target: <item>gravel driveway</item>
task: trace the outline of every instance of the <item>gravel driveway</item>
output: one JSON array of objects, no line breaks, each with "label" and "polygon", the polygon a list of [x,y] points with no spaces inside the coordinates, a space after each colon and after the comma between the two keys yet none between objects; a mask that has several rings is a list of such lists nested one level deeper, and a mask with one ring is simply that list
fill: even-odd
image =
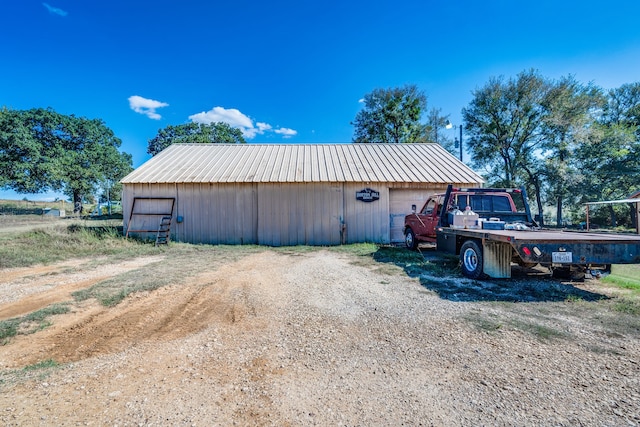
[{"label": "gravel driveway", "polygon": [[[155,291],[135,293],[114,308],[105,308],[92,301],[74,304],[71,312],[51,318],[52,326],[34,334],[17,336],[0,348],[1,367],[0,422],[5,425],[166,425],[202,426],[219,425],[343,425],[348,426],[397,425],[468,426],[472,425],[563,426],[640,425],[640,322],[637,317],[612,310],[607,298],[613,291],[593,279],[581,284],[565,284],[543,277],[519,277],[512,281],[474,282],[454,277],[408,275],[402,268],[340,252],[320,249],[297,253],[261,250],[215,268],[200,271],[189,279]],[[70,286],[71,268],[64,263],[55,266],[61,274],[5,270],[0,276],[0,309],[10,312],[46,296],[61,286]],[[28,291],[19,299],[7,297],[17,286]],[[84,270],[76,279],[90,283],[92,272]],[[95,268],[94,277],[104,280],[106,268]],[[130,263],[130,268],[138,268],[158,259]],[[58,366],[37,368],[50,359]]]}]

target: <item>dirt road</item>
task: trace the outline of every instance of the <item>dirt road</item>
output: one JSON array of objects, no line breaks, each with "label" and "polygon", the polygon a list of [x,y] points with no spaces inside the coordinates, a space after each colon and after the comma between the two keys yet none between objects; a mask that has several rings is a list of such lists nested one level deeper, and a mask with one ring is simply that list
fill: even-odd
[{"label": "dirt road", "polygon": [[[640,330],[637,318],[604,310],[597,303],[580,300],[543,300],[519,303],[457,299],[438,290],[443,278],[410,278],[399,268],[364,262],[349,254],[319,250],[290,254],[268,250],[252,252],[238,260],[204,270],[190,278],[155,291],[132,294],[116,307],[104,308],[92,300],[71,304],[72,312],[51,317],[52,326],[29,335],[19,335],[0,347],[0,422],[5,425],[403,425],[640,425]],[[41,268],[0,271],[0,321],[56,302],[71,301],[71,291],[162,260],[160,256],[136,259],[120,264],[78,269],[79,262],[71,261]],[[603,286],[590,280],[580,286],[587,293],[605,296]],[[468,286],[505,287],[506,282],[467,282]],[[523,286],[554,286],[536,279]],[[56,367],[38,368],[39,363],[55,360]]]}]

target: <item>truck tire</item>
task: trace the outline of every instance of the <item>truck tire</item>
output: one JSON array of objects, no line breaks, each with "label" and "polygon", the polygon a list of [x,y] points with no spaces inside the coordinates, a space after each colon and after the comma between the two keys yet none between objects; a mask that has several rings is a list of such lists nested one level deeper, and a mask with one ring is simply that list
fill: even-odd
[{"label": "truck tire", "polygon": [[405,232],[405,244],[408,249],[412,250],[416,250],[418,246],[418,243],[415,238],[415,234],[411,228],[407,228]]},{"label": "truck tire", "polygon": [[482,249],[476,241],[468,240],[462,246],[460,252],[461,267],[463,275],[471,279],[479,279],[484,277],[483,268],[483,256]]}]

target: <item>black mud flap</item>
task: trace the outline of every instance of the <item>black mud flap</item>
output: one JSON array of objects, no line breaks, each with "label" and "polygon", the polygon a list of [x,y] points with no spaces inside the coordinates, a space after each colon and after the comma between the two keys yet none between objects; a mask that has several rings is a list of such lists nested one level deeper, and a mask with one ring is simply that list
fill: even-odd
[{"label": "black mud flap", "polygon": [[450,235],[443,233],[437,233],[436,244],[437,250],[443,252],[452,254],[457,256],[456,249],[456,235]]}]

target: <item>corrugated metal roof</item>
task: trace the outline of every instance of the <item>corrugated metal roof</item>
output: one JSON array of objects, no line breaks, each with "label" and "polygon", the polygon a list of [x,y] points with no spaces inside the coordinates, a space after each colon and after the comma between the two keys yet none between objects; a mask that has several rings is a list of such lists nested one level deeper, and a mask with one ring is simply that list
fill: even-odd
[{"label": "corrugated metal roof", "polygon": [[481,183],[483,178],[437,144],[175,144],[167,148],[125,177],[121,182],[126,184],[141,183],[220,183],[243,182],[374,182],[431,183]]}]

